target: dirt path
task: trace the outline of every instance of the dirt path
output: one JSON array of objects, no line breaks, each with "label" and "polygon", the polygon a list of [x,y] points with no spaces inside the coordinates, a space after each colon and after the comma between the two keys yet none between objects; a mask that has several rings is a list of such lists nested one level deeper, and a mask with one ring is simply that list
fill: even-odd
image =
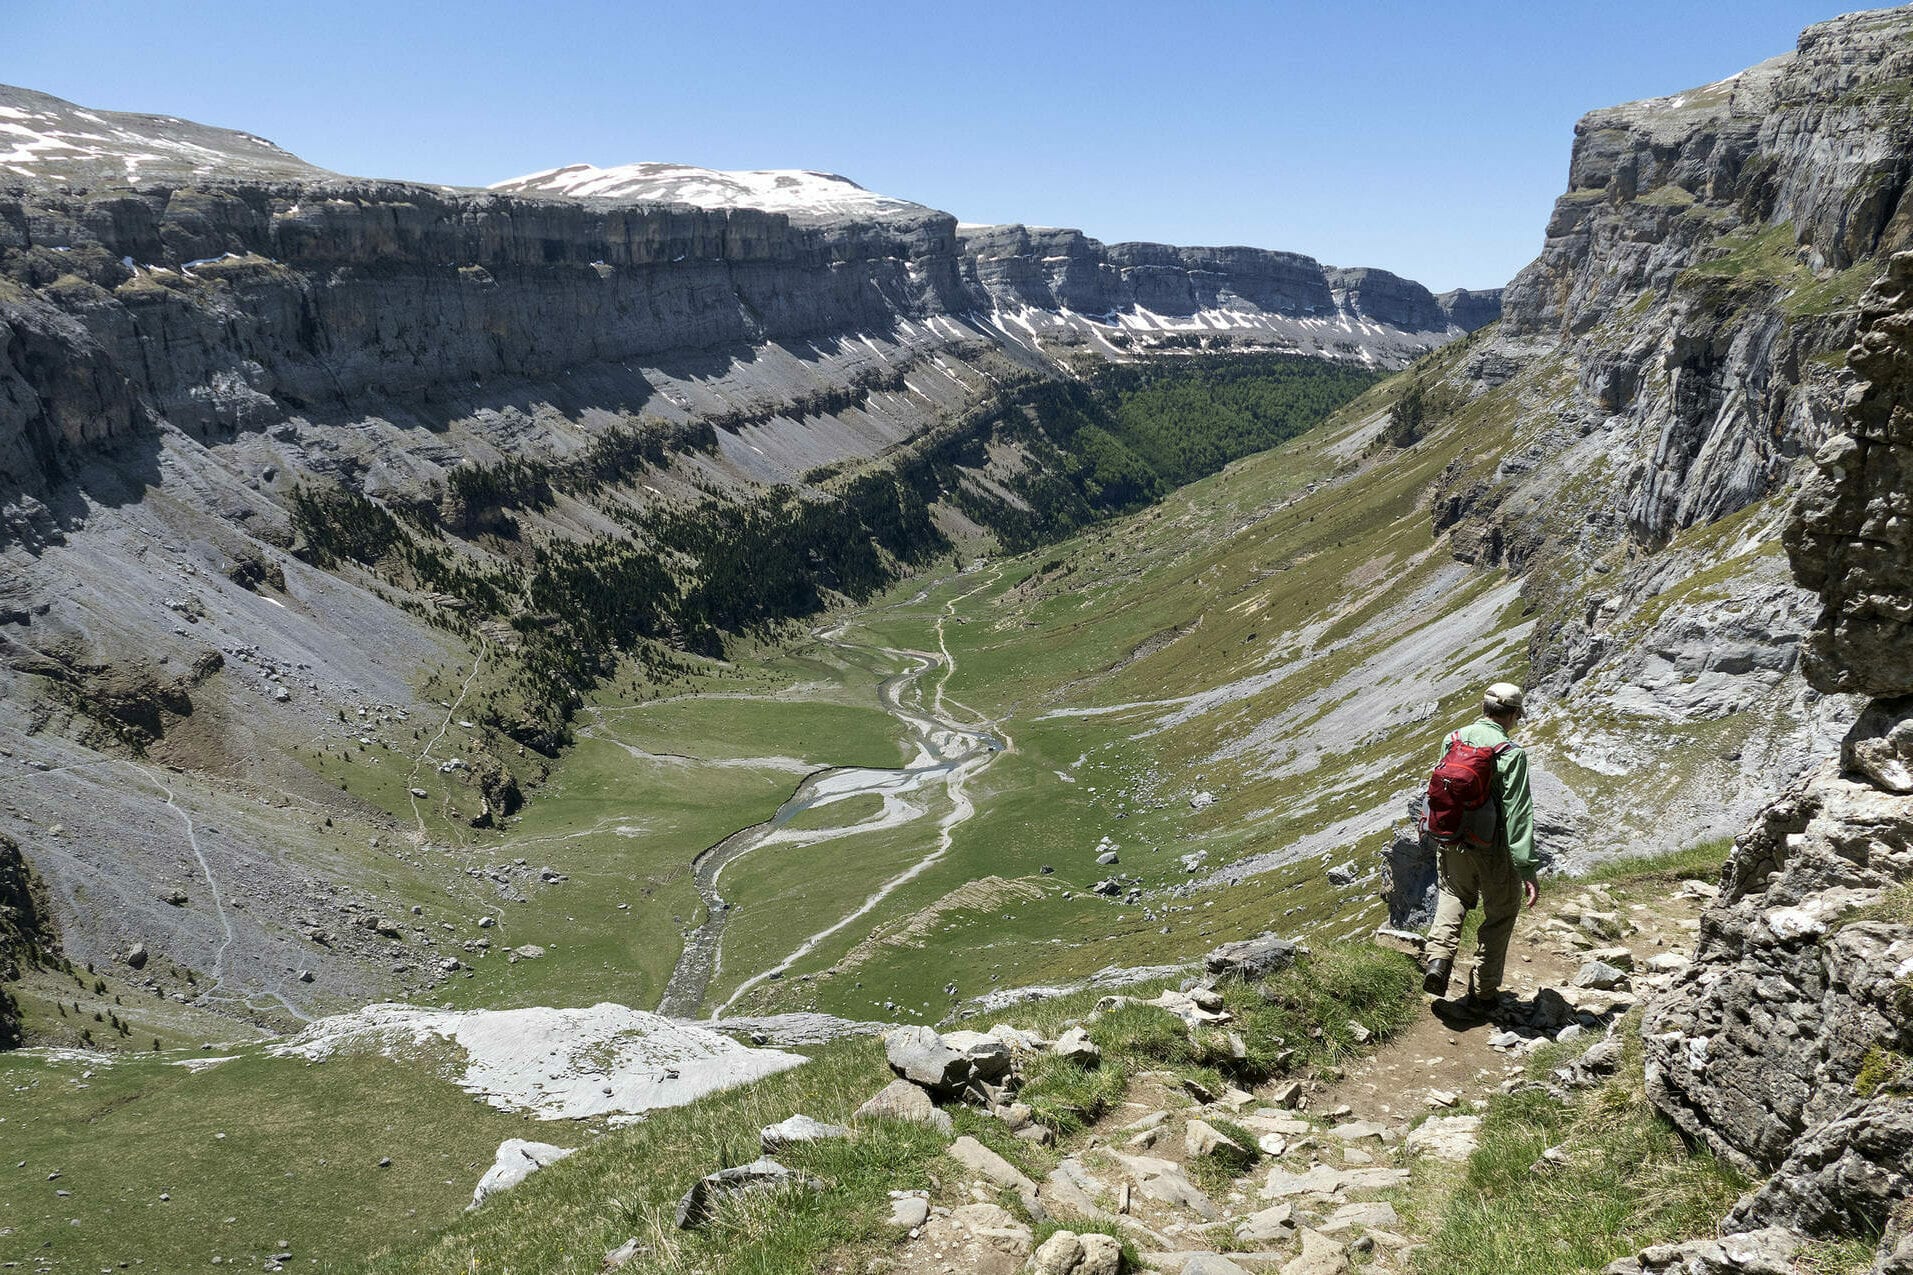
[{"label": "dirt path", "polygon": [[[1472,1152],[1481,1123],[1476,1111],[1549,1039],[1596,1041],[1634,1005],[1636,996],[1671,979],[1690,951],[1707,889],[1658,883],[1642,887],[1560,886],[1521,918],[1511,950],[1506,995],[1492,1022],[1467,1022],[1438,1003],[1331,1084],[1275,1080],[1252,1091],[1192,1092],[1169,1073],[1144,1072],[1133,1080],[1123,1102],[1063,1149],[1062,1159],[1037,1190],[1036,1203],[1066,1227],[1079,1218],[1132,1241],[1146,1270],[1223,1275],[1268,1271],[1291,1275],[1333,1275],[1406,1269],[1418,1240],[1388,1198],[1432,1171],[1447,1175]],[[887,1270],[901,1275],[1012,1274],[1029,1260],[1035,1235],[998,1202],[988,1161],[964,1164],[970,1181],[939,1193],[948,1205],[928,1206]],[[1255,1140],[1263,1158],[1247,1172],[1230,1173],[1215,1162],[1218,1127]],[[1451,993],[1465,993],[1466,955]],[[899,1213],[914,1217],[918,1206],[899,1200]]]}]

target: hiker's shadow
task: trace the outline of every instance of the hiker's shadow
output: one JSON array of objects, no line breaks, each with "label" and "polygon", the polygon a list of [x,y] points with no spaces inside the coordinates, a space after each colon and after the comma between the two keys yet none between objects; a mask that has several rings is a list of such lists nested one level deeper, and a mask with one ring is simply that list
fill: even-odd
[{"label": "hiker's shadow", "polygon": [[1448,1028],[1457,1032],[1466,1032],[1482,1029],[1493,1031],[1499,1030],[1508,1016],[1509,1006],[1499,1003],[1491,1007],[1480,1007],[1469,1004],[1466,997],[1454,1000],[1435,1000],[1430,1006],[1432,1014]]}]

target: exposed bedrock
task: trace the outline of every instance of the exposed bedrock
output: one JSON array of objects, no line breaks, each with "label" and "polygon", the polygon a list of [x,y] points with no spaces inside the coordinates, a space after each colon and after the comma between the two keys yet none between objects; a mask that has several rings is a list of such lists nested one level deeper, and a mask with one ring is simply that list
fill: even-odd
[{"label": "exposed bedrock", "polygon": [[1913,1180],[1913,933],[1903,903],[1913,876],[1913,741],[1913,643],[1893,627],[1893,598],[1905,598],[1913,579],[1906,555],[1879,551],[1905,517],[1906,485],[1887,476],[1905,473],[1913,454],[1906,389],[1913,378],[1913,254],[1901,254],[1861,305],[1865,327],[1850,364],[1866,382],[1849,397],[1844,433],[1821,451],[1819,473],[1797,501],[1787,537],[1798,578],[1818,591],[1824,608],[1807,642],[1807,676],[1818,688],[1876,695],[1845,739],[1840,756],[1803,778],[1736,841],[1716,903],[1705,913],[1696,961],[1673,991],[1649,1006],[1644,1025],[1649,1096],[1682,1130],[1746,1172],[1773,1176],[1729,1216],[1732,1231],[1780,1224],[1823,1236],[1882,1233],[1881,1269],[1909,1220],[1904,1209]]}]

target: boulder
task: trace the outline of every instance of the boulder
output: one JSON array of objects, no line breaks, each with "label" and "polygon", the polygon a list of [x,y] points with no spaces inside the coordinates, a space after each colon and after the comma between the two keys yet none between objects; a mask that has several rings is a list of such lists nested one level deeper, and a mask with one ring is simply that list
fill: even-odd
[{"label": "boulder", "polygon": [[[973,1075],[973,1063],[962,1051],[951,1046],[933,1029],[921,1026],[908,1026],[892,1030],[884,1037],[887,1061],[892,1071],[904,1079],[936,1093],[953,1094],[961,1090]],[[998,1040],[993,1042],[1007,1059],[1007,1050]]]},{"label": "boulder", "polygon": [[1302,949],[1297,943],[1277,937],[1270,931],[1252,938],[1224,944],[1207,953],[1204,959],[1205,969],[1216,978],[1231,976],[1252,979],[1265,976],[1287,967]]},{"label": "boulder", "polygon": [[1600,960],[1590,960],[1582,965],[1572,979],[1573,987],[1598,990],[1626,990],[1631,986],[1626,971]]},{"label": "boulder", "polygon": [[1181,1166],[1171,1161],[1145,1156],[1116,1154],[1115,1158],[1135,1184],[1138,1191],[1146,1198],[1188,1209],[1208,1221],[1216,1221],[1221,1215],[1215,1204],[1188,1179]]},{"label": "boulder", "polygon": [[789,1146],[850,1137],[850,1129],[820,1122],[806,1115],[798,1114],[777,1123],[763,1127],[760,1131],[760,1145],[763,1152],[769,1156]]},{"label": "boulder", "polygon": [[1052,1052],[1059,1057],[1085,1067],[1096,1067],[1101,1063],[1102,1051],[1090,1037],[1085,1027],[1077,1026],[1069,1029],[1052,1045]]},{"label": "boulder", "polygon": [[1294,1205],[1284,1202],[1248,1215],[1238,1223],[1235,1229],[1236,1238],[1246,1244],[1255,1245],[1283,1242],[1293,1237],[1297,1228]]},{"label": "boulder", "polygon": [[1037,1193],[1036,1184],[1008,1161],[970,1136],[957,1137],[945,1150],[947,1155],[975,1173],[999,1185],[1013,1190],[1023,1197],[1034,1199]]},{"label": "boulder", "polygon": [[1346,1248],[1338,1241],[1311,1228],[1302,1228],[1300,1254],[1281,1268],[1282,1275],[1341,1275],[1351,1269]]},{"label": "boulder", "polygon": [[962,1030],[943,1034],[942,1039],[944,1045],[958,1052],[969,1064],[971,1081],[996,1082],[1009,1073],[1013,1065],[1012,1045],[993,1034]]},{"label": "boulder", "polygon": [[1800,1239],[1781,1228],[1772,1228],[1749,1233],[1650,1247],[1635,1257],[1619,1260],[1602,1269],[1604,1275],[1794,1275],[1799,1269],[1792,1260],[1803,1244]]},{"label": "boulder", "polygon": [[953,1121],[947,1113],[938,1109],[924,1089],[905,1080],[895,1080],[859,1107],[852,1117],[854,1123],[874,1118],[884,1118],[915,1121],[931,1125],[947,1136],[953,1132]]},{"label": "boulder", "polygon": [[1189,1119],[1184,1130],[1184,1154],[1191,1160],[1207,1157],[1217,1157],[1228,1161],[1243,1162],[1253,1158],[1252,1152],[1201,1119]]},{"label": "boulder", "polygon": [[1052,1234],[1033,1254],[1027,1269],[1039,1275],[1118,1275],[1121,1265],[1121,1247],[1119,1242],[1110,1236],[1093,1232],[1079,1234],[1065,1229]]},{"label": "boulder", "polygon": [[[1793,1145],[1784,1161],[1760,1189],[1740,1202],[1727,1218],[1726,1229],[1737,1233],[1779,1226],[1810,1235],[1836,1237],[1885,1232],[1893,1209],[1913,1196],[1913,1097],[1882,1092],[1854,1102],[1838,1117],[1806,1132]],[[1909,943],[1908,960],[1913,963],[1913,943]]]},{"label": "boulder", "polygon": [[681,1229],[690,1229],[709,1220],[724,1200],[744,1194],[783,1188],[792,1188],[822,1191],[822,1181],[795,1173],[773,1159],[762,1157],[748,1164],[719,1170],[699,1180],[680,1199],[676,1213],[676,1224]]},{"label": "boulder", "polygon": [[469,1208],[475,1208],[488,1197],[518,1184],[535,1171],[573,1154],[575,1149],[511,1137],[501,1142],[495,1153],[494,1163],[481,1178],[474,1189]]},{"label": "boulder", "polygon": [[1445,1117],[1432,1117],[1408,1133],[1405,1145],[1410,1154],[1431,1156],[1436,1159],[1452,1162],[1466,1161],[1478,1144],[1481,1118],[1473,1114]]}]

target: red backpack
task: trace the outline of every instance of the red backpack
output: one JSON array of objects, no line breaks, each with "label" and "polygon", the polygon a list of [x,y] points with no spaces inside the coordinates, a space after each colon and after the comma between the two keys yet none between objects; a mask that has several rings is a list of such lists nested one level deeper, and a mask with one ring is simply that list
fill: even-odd
[{"label": "red backpack", "polygon": [[1424,830],[1436,841],[1448,845],[1462,844],[1483,849],[1494,847],[1500,821],[1497,760],[1501,753],[1513,746],[1509,741],[1487,747],[1465,743],[1458,731],[1450,736],[1446,751],[1430,777],[1422,821]]}]

